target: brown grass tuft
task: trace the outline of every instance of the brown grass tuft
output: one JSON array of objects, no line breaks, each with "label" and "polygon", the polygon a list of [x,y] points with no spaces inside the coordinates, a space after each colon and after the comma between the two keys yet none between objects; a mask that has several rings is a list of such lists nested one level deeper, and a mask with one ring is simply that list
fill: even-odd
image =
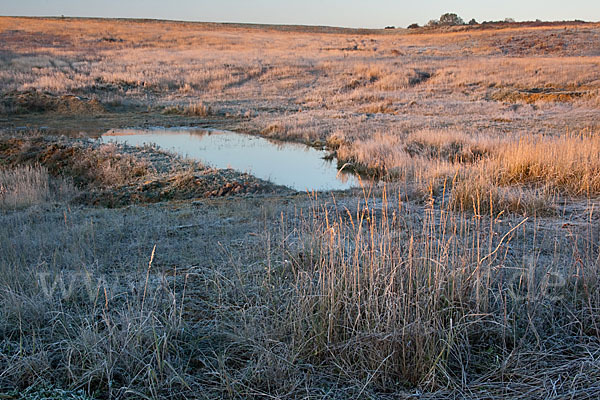
[{"label": "brown grass tuft", "polygon": [[37,165],[27,165],[18,167],[11,169],[0,169],[0,209],[18,209],[41,203],[67,200],[71,198],[75,195],[76,191],[73,185],[65,179],[59,178],[52,178],[45,167]]},{"label": "brown grass tuft", "polygon": [[213,109],[209,106],[202,102],[197,103],[192,103],[186,106],[173,106],[167,107],[163,110],[163,114],[170,115],[170,114],[190,116],[206,117],[209,116],[214,115]]},{"label": "brown grass tuft", "polygon": [[544,137],[538,138],[524,137],[499,149],[497,156],[492,159],[490,175],[497,175],[496,184],[505,185],[523,184],[528,185],[545,186],[575,196],[594,196],[600,194],[600,134],[584,132],[579,134],[570,133],[556,137]]}]

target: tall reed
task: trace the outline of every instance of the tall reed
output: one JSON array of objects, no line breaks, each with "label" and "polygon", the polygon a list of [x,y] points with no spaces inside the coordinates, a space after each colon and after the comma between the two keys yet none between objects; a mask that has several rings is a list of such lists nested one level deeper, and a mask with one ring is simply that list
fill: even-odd
[{"label": "tall reed", "polygon": [[[434,389],[460,387],[476,379],[492,379],[515,353],[541,353],[558,338],[566,343],[581,334],[582,321],[592,318],[600,303],[594,289],[598,284],[598,248],[586,241],[563,241],[558,231],[547,236],[534,218],[505,218],[491,210],[488,216],[453,212],[451,205],[429,205],[421,212],[403,202],[397,193],[390,199],[385,189],[380,198],[365,191],[365,198],[357,204],[315,199],[309,213],[302,216],[294,231],[286,236],[283,255],[292,265],[292,294],[287,297],[282,329],[290,345],[303,360],[383,390],[400,386]],[[564,242],[571,250],[564,252],[551,247],[552,241]],[[583,234],[597,239],[598,229],[588,226]],[[579,254],[577,260],[570,257],[571,252]]]}]

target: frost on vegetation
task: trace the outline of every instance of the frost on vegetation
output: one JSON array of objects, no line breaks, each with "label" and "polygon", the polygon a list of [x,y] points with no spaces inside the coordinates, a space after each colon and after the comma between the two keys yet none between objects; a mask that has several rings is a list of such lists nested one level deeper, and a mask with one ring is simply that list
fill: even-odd
[{"label": "frost on vegetation", "polygon": [[16,391],[10,392],[5,395],[0,393],[0,399],[5,398],[17,400],[94,400],[94,398],[89,396],[82,390],[67,390],[55,387],[56,386],[32,386],[22,391]]}]

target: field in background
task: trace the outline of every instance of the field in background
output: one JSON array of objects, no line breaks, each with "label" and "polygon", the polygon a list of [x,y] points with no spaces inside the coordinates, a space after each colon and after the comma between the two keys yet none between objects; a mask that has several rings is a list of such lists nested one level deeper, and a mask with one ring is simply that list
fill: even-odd
[{"label": "field in background", "polygon": [[[600,24],[573,23],[406,30],[355,30],[313,27],[277,27],[124,20],[2,18],[0,22],[0,273],[0,397],[18,398],[18,390],[43,391],[80,390],[99,398],[422,398],[598,398],[600,371],[600,217],[598,213],[600,190]],[[66,133],[123,126],[179,123],[211,125],[329,148],[346,167],[382,177],[381,184],[337,194],[293,194],[236,173],[227,174],[175,158],[150,147],[101,146],[82,139],[43,137],[46,132]]]},{"label": "field in background", "polygon": [[246,117],[246,127],[254,132],[295,140],[323,142],[340,132],[349,140],[369,138],[378,133],[401,135],[422,129],[441,129],[494,136],[565,133],[566,129],[597,127],[600,82],[600,27],[594,24],[462,31],[455,32],[411,34],[406,30],[326,33],[310,30],[288,32],[267,27],[163,22],[1,18],[0,33],[4,45],[0,54],[0,79],[5,113],[19,112],[18,104],[6,97],[6,93],[36,90],[85,96],[110,104],[181,105],[204,103],[214,112]]},{"label": "field in background", "polygon": [[[6,45],[0,55],[0,81],[3,91],[0,112],[9,115],[45,111],[73,115],[100,114],[108,108],[150,107],[163,114],[200,118],[218,115],[235,120],[230,128],[277,138],[327,146],[356,170],[407,177],[418,186],[416,192],[438,191],[458,173],[462,181],[469,181],[474,173],[487,169],[472,164],[491,157],[497,166],[502,148],[516,146],[520,138],[568,136],[597,131],[600,102],[600,27],[596,24],[551,24],[547,26],[506,26],[502,29],[478,29],[451,31],[422,30],[366,31],[317,28],[252,26],[161,22],[1,18],[0,27]],[[497,169],[488,169],[485,185],[495,186]],[[523,183],[516,179],[500,179],[504,182]]]}]

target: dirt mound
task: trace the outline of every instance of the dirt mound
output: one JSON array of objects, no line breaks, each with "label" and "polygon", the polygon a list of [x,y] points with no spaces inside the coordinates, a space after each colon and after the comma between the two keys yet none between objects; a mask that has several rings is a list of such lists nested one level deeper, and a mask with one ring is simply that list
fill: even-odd
[{"label": "dirt mound", "polygon": [[168,153],[132,147],[120,147],[113,144],[103,144],[91,141],[63,138],[36,137],[32,138],[0,138],[0,167],[12,167],[31,164],[40,164],[47,168],[52,176],[70,179],[82,192],[74,201],[78,203],[109,207],[118,207],[130,204],[151,203],[174,200],[187,200],[211,197],[219,197],[276,193],[293,193],[290,189],[277,186],[245,173],[240,173],[229,169],[223,170],[208,168],[194,162],[183,160]]},{"label": "dirt mound", "polygon": [[131,204],[140,204],[176,200],[189,200],[213,197],[226,197],[236,195],[250,195],[276,193],[276,188],[265,182],[258,182],[255,177],[228,176],[222,171],[213,170],[206,171],[185,172],[169,176],[157,176],[145,181],[132,182],[131,184],[114,187],[109,190],[91,191],[82,194],[77,198],[76,202],[98,206],[111,207],[119,207]]},{"label": "dirt mound", "polygon": [[75,115],[82,114],[102,114],[106,110],[98,100],[71,95],[64,95],[58,96],[47,92],[43,92],[35,90],[19,91],[6,93],[0,97],[0,113],[11,114],[44,113],[52,112],[62,114],[71,114]]}]

